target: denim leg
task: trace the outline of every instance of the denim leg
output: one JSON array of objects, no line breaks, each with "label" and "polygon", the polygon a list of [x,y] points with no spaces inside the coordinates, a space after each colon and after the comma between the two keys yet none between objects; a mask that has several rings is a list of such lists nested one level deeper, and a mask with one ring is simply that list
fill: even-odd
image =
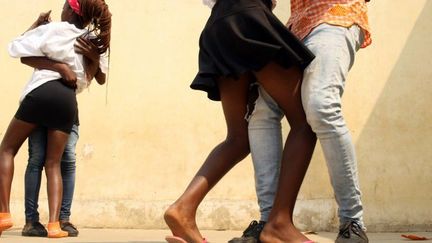
[{"label": "denim leg", "polygon": [[74,192],[75,183],[76,167],[76,146],[79,136],[79,128],[77,125],[73,125],[72,130],[70,134],[62,157],[61,164],[61,170],[63,185],[63,198],[60,213],[60,220],[65,221],[69,221],[71,213],[71,209]]},{"label": "denim leg", "polygon": [[251,153],[255,172],[255,187],[262,221],[267,221],[272,208],[277,189],[282,151],[282,144],[281,121],[283,114],[277,105],[269,95],[260,86],[259,91],[259,97],[257,98],[254,110],[249,120],[248,130]]},{"label": "denim leg", "polygon": [[364,228],[362,216],[363,212],[358,177],[357,162],[353,143],[341,111],[341,99],[344,90],[347,74],[354,62],[355,54],[359,47],[363,37],[360,29],[355,25],[350,28],[322,24],[313,30],[305,40],[305,44],[316,56],[312,63],[305,69],[302,87],[302,100],[308,121],[320,141],[327,164],[331,181],[339,208],[338,213],[341,225],[348,221],[355,220]]},{"label": "denim leg", "polygon": [[46,128],[38,127],[31,134],[28,139],[28,149],[29,157],[28,162],[25,173],[25,214],[27,222],[39,222],[38,203],[39,194],[41,183],[41,176],[45,160],[45,155],[47,140],[47,132]]}]

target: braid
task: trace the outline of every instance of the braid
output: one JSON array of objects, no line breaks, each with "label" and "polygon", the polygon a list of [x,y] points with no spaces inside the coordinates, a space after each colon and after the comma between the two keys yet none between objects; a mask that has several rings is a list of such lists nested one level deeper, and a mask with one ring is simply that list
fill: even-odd
[{"label": "braid", "polygon": [[111,26],[111,14],[107,5],[104,0],[79,0],[81,8],[82,17],[83,23],[89,23],[90,27],[90,32],[94,32],[97,38],[93,40],[94,44],[99,48],[99,54],[105,53],[110,48]]}]

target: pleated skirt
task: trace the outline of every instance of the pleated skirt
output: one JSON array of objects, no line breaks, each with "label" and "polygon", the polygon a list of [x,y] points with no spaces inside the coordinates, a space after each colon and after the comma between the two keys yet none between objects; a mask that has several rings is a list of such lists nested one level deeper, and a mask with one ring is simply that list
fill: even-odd
[{"label": "pleated skirt", "polygon": [[286,68],[297,66],[303,69],[313,60],[314,56],[304,45],[271,11],[271,0],[218,0],[213,8],[210,16],[201,34],[199,43],[200,47],[199,54],[199,71],[190,86],[192,89],[206,91],[209,99],[219,101],[220,97],[217,81],[218,77],[230,77],[236,79],[245,73],[258,71],[270,62],[274,61]]}]

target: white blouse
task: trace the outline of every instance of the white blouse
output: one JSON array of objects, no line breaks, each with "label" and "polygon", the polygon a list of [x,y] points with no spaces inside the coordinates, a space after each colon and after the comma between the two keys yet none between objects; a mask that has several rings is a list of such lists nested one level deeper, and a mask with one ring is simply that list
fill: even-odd
[{"label": "white blouse", "polygon": [[213,7],[215,4],[217,0],[203,0],[204,5],[206,5],[211,8],[213,8]]},{"label": "white blouse", "polygon": [[[67,64],[77,75],[77,86],[76,93],[79,93],[89,86],[90,80],[86,79],[85,75],[83,55],[75,53],[74,44],[77,38],[88,32],[84,29],[79,29],[67,22],[52,22],[48,24],[40,26],[23,34],[12,41],[8,47],[10,56],[17,58],[36,56],[44,56],[50,59]],[[26,85],[21,95],[20,102],[24,99],[26,95],[36,88],[49,81],[60,79],[61,75],[57,72],[44,69],[35,69],[31,78]],[[101,55],[100,62],[100,67],[102,72],[106,73],[108,68],[107,58]]]}]

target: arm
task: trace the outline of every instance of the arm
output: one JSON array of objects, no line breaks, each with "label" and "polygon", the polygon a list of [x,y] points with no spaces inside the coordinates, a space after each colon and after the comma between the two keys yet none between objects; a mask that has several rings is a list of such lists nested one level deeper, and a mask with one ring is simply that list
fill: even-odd
[{"label": "arm", "polygon": [[29,31],[30,30],[34,29],[41,25],[46,24],[52,21],[50,16],[51,10],[47,11],[49,12],[44,12],[40,13],[39,17],[38,18],[25,32]]},{"label": "arm", "polygon": [[45,13],[41,13],[35,22],[20,36],[11,41],[8,46],[8,51],[10,56],[16,58],[24,57],[45,56],[45,53],[41,49],[45,42],[46,37],[51,34],[52,30],[50,30],[46,24],[51,21],[50,15],[51,11]]},{"label": "arm", "polygon": [[84,56],[85,61],[85,65],[86,75],[88,80],[92,80],[94,77],[98,83],[98,84],[103,85],[106,81],[106,76],[101,70],[99,67],[99,59],[95,60],[92,60],[86,56]]},{"label": "arm", "polygon": [[54,61],[46,57],[21,57],[21,62],[24,64],[37,69],[45,69],[57,72],[61,75],[66,85],[71,87],[76,88],[77,77],[75,73],[70,69],[68,65],[60,62]]},{"label": "arm", "polygon": [[98,68],[98,69],[94,77],[95,77],[96,81],[101,85],[103,85],[106,81],[106,74],[102,72],[100,68]]},{"label": "arm", "polygon": [[272,0],[272,10],[274,10],[277,4],[277,0]]},{"label": "arm", "polygon": [[101,70],[99,66],[100,56],[98,49],[91,41],[81,37],[77,39],[77,41],[75,47],[76,52],[80,54],[84,55],[86,75],[88,80],[93,80],[91,79],[95,78],[97,82],[101,85],[105,83],[106,81],[106,76]]}]

